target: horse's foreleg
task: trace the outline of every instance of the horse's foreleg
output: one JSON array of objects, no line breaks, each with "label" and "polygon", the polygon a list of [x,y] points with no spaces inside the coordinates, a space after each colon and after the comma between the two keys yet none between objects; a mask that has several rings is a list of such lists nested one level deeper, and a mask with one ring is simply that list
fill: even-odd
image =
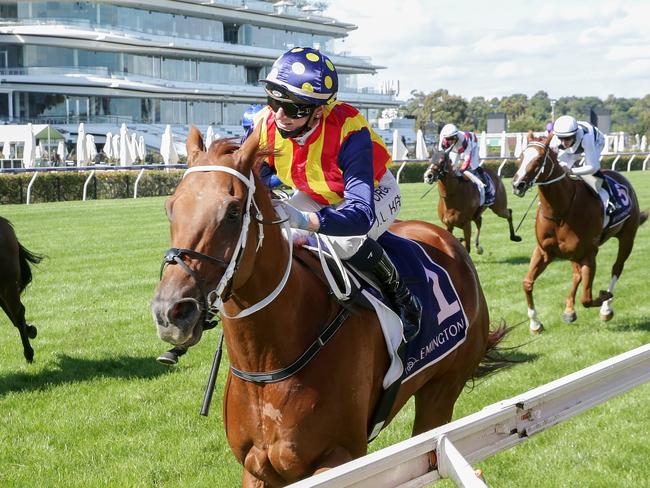
[{"label": "horse's foreleg", "polygon": [[583,293],[581,301],[582,305],[587,308],[595,307],[599,307],[606,301],[612,298],[612,293],[602,290],[601,290],[598,297],[595,300],[592,295],[592,288],[596,270],[596,259],[595,255],[585,258],[581,263],[581,272],[583,284]]},{"label": "horse's foreleg", "polygon": [[471,221],[469,221],[462,227],[463,233],[463,239],[465,247],[469,255],[470,252],[471,244]]},{"label": "horse's foreleg", "polygon": [[477,215],[474,219],[477,229],[477,233],[475,241],[475,245],[477,253],[479,255],[483,253],[483,249],[480,245],[480,236],[482,224],[482,217],[481,215]]},{"label": "horse's foreleg", "polygon": [[582,279],[580,264],[571,260],[572,270],[572,284],[567,297],[565,310],[562,315],[562,318],[565,323],[573,323],[577,318],[575,310],[575,298],[578,287]]},{"label": "horse's foreleg", "polygon": [[528,271],[523,281],[523,285],[528,307],[528,316],[530,320],[529,329],[531,334],[539,334],[543,329],[543,324],[537,317],[536,311],[533,298],[533,293],[534,283],[536,279],[545,269],[551,261],[550,255],[544,253],[539,246],[536,246],[531,257]]},{"label": "horse's foreleg", "polygon": [[352,460],[353,457],[348,450],[342,447],[338,447],[330,451],[328,454],[316,461],[317,468],[314,474],[317,474],[323,472]]},{"label": "horse's foreleg", "polygon": [[509,207],[507,210],[507,221],[509,226],[510,240],[516,242],[521,242],[522,238],[518,235],[516,235],[513,223],[512,216],[512,211]]}]

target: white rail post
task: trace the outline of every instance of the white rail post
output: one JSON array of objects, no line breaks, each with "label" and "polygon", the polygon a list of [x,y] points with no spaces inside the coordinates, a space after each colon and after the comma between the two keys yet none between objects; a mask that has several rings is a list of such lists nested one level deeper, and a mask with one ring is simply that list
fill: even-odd
[{"label": "white rail post", "polygon": [[85,201],[86,201],[87,193],[87,189],[88,185],[95,173],[95,170],[92,170],[86,180],[83,187],[83,191],[82,200]]},{"label": "white rail post", "polygon": [[636,156],[636,154],[633,154],[628,161],[627,168],[628,173],[631,169],[631,167],[632,163]]},{"label": "white rail post", "polygon": [[26,200],[26,204],[29,205],[30,203],[32,187],[39,173],[40,172],[35,172],[28,185],[27,192]]},{"label": "white rail post", "polygon": [[508,160],[507,158],[503,160],[498,169],[497,173],[500,178],[503,166],[505,165]]},{"label": "white rail post", "polygon": [[645,172],[647,163],[650,158],[650,154],[648,154],[644,160],[642,166],[642,170]]},{"label": "white rail post", "polygon": [[446,435],[442,434],[439,439],[436,453],[437,457],[438,471],[443,478],[447,478],[453,481],[458,487],[465,488],[487,488],[487,486],[476,474],[471,465],[456,448]]},{"label": "white rail post", "polygon": [[134,184],[134,194],[133,198],[135,199],[137,198],[138,186],[140,180],[145,171],[145,168],[142,168],[139,173]]},{"label": "white rail post", "polygon": [[621,156],[619,153],[615,158],[613,162],[612,161],[612,166],[611,168],[614,172],[616,164],[620,158]]},{"label": "white rail post", "polygon": [[396,177],[396,182],[399,184],[400,175],[407,162],[408,161],[404,160],[397,172]]}]

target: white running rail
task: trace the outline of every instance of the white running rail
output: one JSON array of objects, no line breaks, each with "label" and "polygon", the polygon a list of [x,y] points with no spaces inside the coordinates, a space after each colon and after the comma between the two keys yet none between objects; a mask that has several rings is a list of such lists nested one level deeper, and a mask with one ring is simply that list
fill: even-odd
[{"label": "white running rail", "polygon": [[453,480],[459,487],[485,487],[484,483],[474,475],[470,465],[525,441],[529,437],[573,416],[650,380],[650,343],[642,346],[504,401],[491,405],[476,413],[294,484],[292,488],[323,487],[396,487],[411,488],[423,486],[445,477]]}]

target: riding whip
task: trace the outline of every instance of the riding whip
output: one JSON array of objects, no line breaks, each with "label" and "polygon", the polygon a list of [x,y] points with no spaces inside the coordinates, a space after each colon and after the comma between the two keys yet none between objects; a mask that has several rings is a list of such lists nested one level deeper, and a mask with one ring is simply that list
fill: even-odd
[{"label": "riding whip", "polygon": [[527,215],[533,204],[537,199],[538,198],[538,194],[537,192],[534,196],[534,197],[528,207],[521,220],[514,231],[516,235],[516,233],[519,229]]},{"label": "riding whip", "polygon": [[207,417],[215,386],[222,354],[223,339],[224,335],[222,329],[219,336],[218,346],[214,356],[210,374],[206,388],[200,414]]},{"label": "riding whip", "polygon": [[427,195],[434,189],[435,185],[431,185],[431,188],[426,191],[420,198],[421,199],[422,199]]}]

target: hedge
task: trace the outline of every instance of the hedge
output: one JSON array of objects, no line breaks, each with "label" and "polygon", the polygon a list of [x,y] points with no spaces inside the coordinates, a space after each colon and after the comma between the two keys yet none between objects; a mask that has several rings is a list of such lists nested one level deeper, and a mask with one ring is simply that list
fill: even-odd
[{"label": "hedge", "polygon": [[[42,172],[37,178],[32,188],[30,202],[35,203],[61,201],[81,200],[83,195],[83,187],[88,176],[88,172]],[[136,179],[140,171],[126,171],[117,171],[98,172],[93,177],[87,188],[87,199],[95,199],[132,198]],[[171,170],[167,171],[145,172],[138,183],[138,196],[162,196],[171,194],[179,182],[182,175],[182,170]],[[17,204],[26,202],[27,188],[32,177],[31,173],[0,175],[0,204]]]},{"label": "hedge", "polygon": [[[88,176],[88,172],[43,172],[38,176],[32,189],[31,202],[43,202],[81,200],[83,193],[83,186]],[[121,170],[96,173],[88,187],[87,198],[93,199],[133,198],[134,187],[139,171]],[[182,170],[146,171],[140,180],[138,187],[138,196],[163,196],[172,194],[182,175]],[[32,177],[31,173],[15,174],[0,174],[0,204],[17,204],[26,202],[27,188]],[[424,173],[430,164],[421,162],[407,162],[400,174],[400,183],[422,182]],[[502,169],[502,177],[513,177],[519,161],[508,160]],[[484,167],[489,167],[497,171],[503,160],[490,160],[484,162]],[[643,157],[634,159],[631,169],[636,170],[642,169]],[[601,163],[603,168],[610,168],[615,158],[607,156]],[[618,170],[627,170],[627,161],[629,157],[619,159]],[[393,163],[390,167],[391,173],[396,174],[401,164]]]}]

